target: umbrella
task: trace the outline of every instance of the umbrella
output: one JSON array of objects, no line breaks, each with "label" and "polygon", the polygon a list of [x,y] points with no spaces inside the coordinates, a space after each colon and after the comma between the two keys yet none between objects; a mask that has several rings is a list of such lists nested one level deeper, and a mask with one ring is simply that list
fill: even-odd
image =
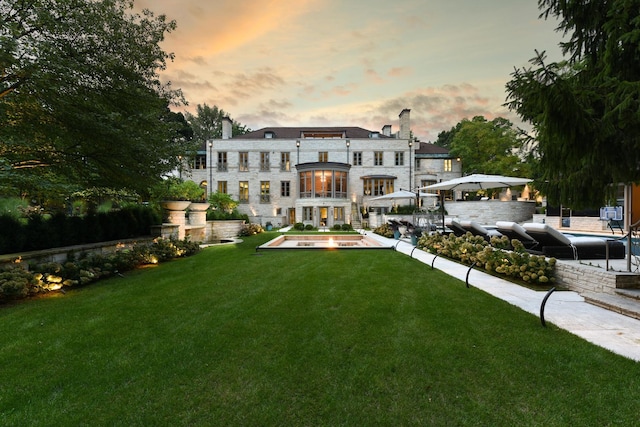
[{"label": "umbrella", "polygon": [[381,200],[387,200],[408,199],[412,199],[415,201],[417,206],[417,198],[422,197],[437,197],[437,194],[429,193],[417,193],[410,191],[404,190],[400,190],[370,199],[371,202]]},{"label": "umbrella", "polygon": [[465,176],[446,181],[420,188],[419,190],[450,190],[473,191],[494,188],[501,188],[521,185],[525,185],[533,180],[526,178],[512,177],[497,175],[473,174],[471,175]]},{"label": "umbrella", "polygon": [[405,199],[415,199],[417,196],[417,194],[413,192],[404,190],[397,191],[373,198],[372,197],[371,201],[380,200],[384,200]]},{"label": "umbrella", "polygon": [[[533,180],[526,178],[512,177],[497,175],[475,174],[464,176],[446,181],[419,188],[419,190],[449,190],[472,191],[495,188],[502,188],[523,185],[525,185]],[[442,193],[441,203],[443,226],[444,228],[444,194]]]}]

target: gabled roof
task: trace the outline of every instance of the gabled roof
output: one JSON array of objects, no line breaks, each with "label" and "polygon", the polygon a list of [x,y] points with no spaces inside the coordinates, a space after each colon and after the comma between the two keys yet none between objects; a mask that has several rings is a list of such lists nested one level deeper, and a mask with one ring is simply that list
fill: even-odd
[{"label": "gabled roof", "polygon": [[328,138],[332,134],[340,134],[339,138],[344,138],[365,139],[370,138],[372,134],[377,134],[377,138],[382,139],[389,139],[394,137],[385,136],[379,132],[372,131],[359,127],[268,127],[253,131],[243,135],[234,136],[232,139],[265,139],[265,134],[271,133],[273,139],[303,139],[305,134],[315,134],[319,135],[326,134]]}]

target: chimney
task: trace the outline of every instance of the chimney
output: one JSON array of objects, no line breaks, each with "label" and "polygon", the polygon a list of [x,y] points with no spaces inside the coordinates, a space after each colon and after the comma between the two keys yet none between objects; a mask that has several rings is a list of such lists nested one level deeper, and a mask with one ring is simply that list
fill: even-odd
[{"label": "chimney", "polygon": [[392,126],[390,125],[384,125],[382,129],[382,134],[385,136],[390,137],[391,135]]},{"label": "chimney", "polygon": [[222,118],[222,139],[231,139],[232,137],[232,120],[227,116],[226,116]]},{"label": "chimney", "polygon": [[401,112],[399,116],[399,122],[400,126],[399,137],[401,139],[410,139],[410,109],[405,108]]}]

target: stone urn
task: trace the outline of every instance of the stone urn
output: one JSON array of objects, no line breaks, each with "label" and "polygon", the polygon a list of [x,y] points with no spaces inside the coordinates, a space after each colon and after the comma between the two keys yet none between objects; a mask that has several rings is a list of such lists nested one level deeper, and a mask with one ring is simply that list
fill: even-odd
[{"label": "stone urn", "polygon": [[205,202],[192,202],[188,205],[188,209],[191,211],[199,212],[203,212],[207,210],[209,208],[210,204],[211,203]]},{"label": "stone urn", "polygon": [[189,201],[188,201],[166,200],[168,201],[161,201],[160,203],[161,207],[169,211],[185,211],[191,204],[192,203]]}]

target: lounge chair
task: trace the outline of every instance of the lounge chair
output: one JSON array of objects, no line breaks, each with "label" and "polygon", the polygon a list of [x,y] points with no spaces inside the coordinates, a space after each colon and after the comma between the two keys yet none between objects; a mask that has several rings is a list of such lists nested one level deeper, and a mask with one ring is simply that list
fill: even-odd
[{"label": "lounge chair", "polygon": [[444,223],[445,227],[451,230],[455,236],[462,236],[466,234],[467,232],[456,219],[450,218],[446,218]]},{"label": "lounge chair", "polygon": [[473,221],[467,220],[462,220],[458,222],[462,228],[468,232],[476,236],[480,236],[486,239],[484,240],[490,241],[491,237],[502,237],[502,234],[498,230],[492,229],[488,229],[481,225]]},{"label": "lounge chair", "polygon": [[617,240],[597,237],[578,237],[565,234],[546,224],[538,223],[527,223],[522,226],[529,235],[539,243],[539,247],[545,256],[563,259],[606,259],[607,245],[609,245],[609,259],[624,259],[625,255],[625,247],[623,243]]},{"label": "lounge chair", "polygon": [[524,248],[528,250],[535,249],[539,244],[535,239],[531,237],[523,227],[519,224],[515,222],[509,221],[497,221],[496,224],[496,230],[502,234],[506,236],[511,240],[519,240],[523,244]]}]

